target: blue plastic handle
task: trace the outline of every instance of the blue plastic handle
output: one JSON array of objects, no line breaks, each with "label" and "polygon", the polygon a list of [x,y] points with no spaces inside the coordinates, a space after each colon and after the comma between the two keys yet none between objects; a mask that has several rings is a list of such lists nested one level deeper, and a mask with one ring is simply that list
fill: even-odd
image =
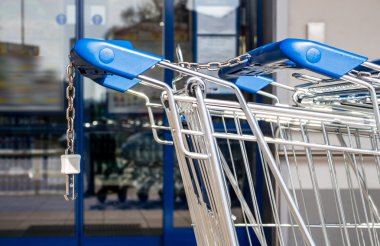
[{"label": "blue plastic handle", "polygon": [[236,79],[235,84],[241,89],[248,92],[252,93],[256,93],[262,89],[269,85],[273,82],[273,79],[268,77],[262,76],[241,76]]},{"label": "blue plastic handle", "polygon": [[162,60],[162,57],[157,56],[134,49],[132,45],[129,41],[121,40],[110,40],[82,39],[77,41],[70,54],[70,58],[75,66],[83,76],[87,77],[104,86],[119,91],[124,92],[138,83],[139,83],[139,80],[135,78]]},{"label": "blue plastic handle", "polygon": [[[340,78],[344,75],[364,62],[368,60],[368,58],[339,49],[327,45],[312,41],[299,39],[286,39],[282,41],[268,44],[248,52],[252,57],[245,63],[229,68],[224,68],[219,71],[219,76],[226,79],[236,77],[242,75],[246,75],[262,73],[270,73],[276,70],[281,65],[302,68],[333,78]],[[294,64],[286,63],[290,61]]]}]

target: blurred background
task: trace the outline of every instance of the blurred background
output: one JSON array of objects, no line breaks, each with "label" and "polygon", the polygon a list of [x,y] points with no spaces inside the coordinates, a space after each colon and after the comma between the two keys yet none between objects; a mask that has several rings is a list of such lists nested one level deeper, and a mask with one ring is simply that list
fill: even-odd
[{"label": "blurred background", "polygon": [[[379,0],[327,0],[313,1],[291,0],[56,0],[0,0],[0,245],[7,243],[37,245],[142,245],[194,245],[195,241],[182,184],[172,148],[156,144],[150,131],[147,112],[138,98],[108,90],[86,79],[78,79],[84,88],[80,94],[83,110],[81,127],[76,130],[82,132],[78,145],[83,147],[83,171],[79,178],[79,196],[76,202],[67,202],[63,199],[65,178],[60,172],[60,155],[64,153],[66,125],[65,114],[65,69],[69,61],[68,54],[76,39],[81,36],[102,39],[130,40],[135,48],[173,59],[175,44],[180,44],[186,61],[204,62],[225,60],[261,45],[288,37],[311,39],[367,56],[371,59],[380,58],[380,35],[377,31],[380,21],[377,13],[380,6]],[[217,87],[210,87],[207,91],[217,97],[228,93]],[[170,82],[173,77],[170,73],[156,73],[154,77]],[[278,73],[278,80],[291,84],[288,73]],[[288,100],[291,96],[283,92],[277,96],[282,100]],[[156,99],[160,96],[148,91],[149,96]],[[164,121],[162,112],[157,112],[162,122]],[[249,99],[260,101],[260,97]],[[258,180],[257,187],[262,185]]]}]

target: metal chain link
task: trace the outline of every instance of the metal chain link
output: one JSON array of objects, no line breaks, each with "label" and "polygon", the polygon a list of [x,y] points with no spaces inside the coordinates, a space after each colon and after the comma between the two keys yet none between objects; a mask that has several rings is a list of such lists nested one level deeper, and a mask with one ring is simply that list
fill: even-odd
[{"label": "metal chain link", "polygon": [[65,154],[69,154],[69,152],[74,155],[75,133],[74,127],[75,111],[74,103],[75,95],[75,89],[74,85],[75,73],[75,69],[74,65],[71,63],[67,65],[66,72],[66,73],[68,80],[68,84],[66,90],[67,107],[66,112],[67,127],[66,136],[67,146],[65,152]]},{"label": "metal chain link", "polygon": [[198,63],[182,62],[174,63],[174,65],[178,65],[183,67],[186,68],[196,70],[201,70],[216,71],[222,68],[227,67],[233,67],[237,65],[242,64],[248,61],[251,56],[250,54],[246,53],[241,55],[222,62],[210,62],[202,64],[203,63]]},{"label": "metal chain link", "polygon": [[378,78],[379,80],[380,76],[380,72],[378,73],[373,73],[373,74],[369,72],[361,71],[353,70],[349,72],[349,76],[350,75],[357,77],[365,77]]}]

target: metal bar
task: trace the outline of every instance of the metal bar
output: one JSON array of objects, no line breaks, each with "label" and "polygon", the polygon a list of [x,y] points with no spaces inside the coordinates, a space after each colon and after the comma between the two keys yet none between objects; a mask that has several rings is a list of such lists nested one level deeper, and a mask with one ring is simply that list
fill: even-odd
[{"label": "metal bar", "polygon": [[287,190],[286,185],[281,176],[281,174],[277,167],[275,160],[268,145],[265,141],[264,136],[260,129],[257,122],[252,115],[248,106],[241,92],[235,84],[207,75],[194,71],[193,71],[177,66],[165,61],[161,61],[159,65],[169,68],[208,80],[212,81],[223,86],[228,87],[233,90],[246,117],[249,125],[252,131],[257,138],[260,148],[265,159],[265,162],[269,167],[281,190],[289,205],[289,209],[294,217],[295,220],[300,227],[300,231],[305,241],[309,245],[315,245],[314,241],[310,233],[306,227],[302,217],[297,208],[295,204],[289,191]]},{"label": "metal bar", "polygon": [[[275,139],[268,137],[263,137],[263,138],[266,142],[267,143],[272,143],[293,146],[299,146],[311,148],[315,148],[323,150],[329,150],[343,152],[347,152],[359,154],[364,154],[378,156],[380,155],[379,151],[372,150],[358,149],[347,147],[336,146],[323,144],[319,144],[309,143],[293,140],[292,141],[279,139]],[[257,141],[257,138],[253,136],[247,135],[226,134],[220,133],[215,133],[212,135],[216,138],[229,139],[239,140],[252,141]]]},{"label": "metal bar", "polygon": [[206,138],[205,139],[207,142],[206,146],[207,146],[209,151],[211,163],[215,172],[216,173],[211,174],[214,176],[213,190],[219,190],[220,192],[215,193],[216,202],[221,202],[221,204],[217,204],[221,211],[221,212],[224,215],[219,218],[222,222],[221,225],[224,236],[227,241],[227,245],[238,245],[237,236],[236,236],[234,227],[232,222],[232,218],[230,209],[228,206],[228,201],[226,195],[225,187],[222,176],[223,175],[219,161],[215,143],[212,134],[212,124],[208,115],[206,107],[203,100],[203,92],[198,84],[195,88],[195,92],[199,105],[199,111],[201,120],[203,124],[202,126],[204,130]]},{"label": "metal bar", "polygon": [[369,62],[365,62],[361,65],[364,66],[365,66],[365,67],[373,69],[377,71],[380,71],[380,66],[374,63]]},{"label": "metal bar", "polygon": [[169,104],[168,107],[170,109],[171,115],[171,119],[169,119],[170,125],[172,129],[172,134],[177,140],[178,145],[177,147],[181,148],[181,151],[188,157],[196,159],[206,159],[210,158],[205,154],[195,153],[187,150],[184,145],[184,141],[182,136],[181,134],[181,130],[178,113],[176,107],[174,96],[170,87],[166,84],[158,80],[154,79],[141,75],[137,77],[138,79],[143,80],[150,83],[154,86],[156,85],[160,86],[164,88],[164,92],[161,97],[162,97],[162,100],[167,100]]},{"label": "metal bar", "polygon": [[[335,121],[347,123],[352,124],[357,124],[360,126],[368,126],[368,128],[375,126],[375,122],[373,117],[362,115],[359,117],[353,117],[352,115],[336,112],[334,114],[322,112],[312,111],[307,109],[297,108],[293,108],[278,106],[275,107],[266,105],[252,104],[248,104],[249,110],[254,110],[256,114],[262,113],[266,115],[271,115],[275,114],[277,118],[277,116],[289,117],[295,119],[316,120],[320,121],[322,120]],[[234,110],[237,109],[243,114],[238,102],[224,101],[212,99],[204,99],[208,107],[218,109],[218,110],[223,109],[230,108]],[[175,96],[175,100],[187,102],[195,102],[194,98],[188,97],[179,96]]]},{"label": "metal bar", "polygon": [[[333,160],[333,156],[330,150],[327,150],[326,153],[329,169],[331,181],[332,185],[333,183],[335,198],[335,203],[338,213],[339,211],[339,215],[338,217],[339,223],[343,225],[341,229],[342,236],[343,238],[343,233],[344,231],[344,236],[343,240],[346,240],[347,244],[351,246],[350,242],[349,235],[346,225],[346,218],[344,213],[344,209],[340,189],[337,178],[335,166],[333,165],[334,161]],[[326,144],[330,144],[330,141],[324,125],[322,125],[322,130],[324,141]]]},{"label": "metal bar", "polygon": [[[246,215],[251,224],[255,224],[256,223],[251,223],[256,221],[244,197],[239,188],[239,186],[236,180],[236,179],[229,168],[225,159],[219,148],[221,159],[221,163],[224,171],[228,179],[238,198],[240,203],[241,203],[242,209]],[[267,245],[264,233],[263,232],[262,227],[257,230],[254,229],[256,228],[253,228],[259,241],[260,241],[261,245]],[[263,224],[260,217],[259,218],[259,224]],[[256,212],[255,210],[256,216],[260,215],[257,210]]]},{"label": "metal bar", "polygon": [[[319,186],[317,178],[315,169],[315,165],[312,156],[312,150],[309,148],[305,148],[306,152],[306,158],[309,169],[314,195],[316,199],[317,207],[318,214],[322,228],[323,236],[325,241],[325,245],[330,245],[330,241],[327,232],[325,225],[325,216],[324,209],[322,204]],[[300,126],[302,137],[304,141],[305,142],[310,142],[307,130],[304,125],[301,124],[301,128]]]},{"label": "metal bar", "polygon": [[279,98],[273,94],[263,91],[258,91],[257,94],[262,96],[267,97],[271,99],[273,99],[275,104],[280,103]]},{"label": "metal bar", "polygon": [[[347,223],[345,226],[350,229],[361,228],[367,229],[368,225],[367,223],[362,223],[358,225],[354,224]],[[263,224],[249,224],[249,226],[256,227],[262,226],[269,227],[276,227],[280,225],[273,223],[265,223]],[[341,224],[325,224],[326,228],[340,228],[341,226]],[[280,226],[283,227],[298,227],[298,225],[282,223]],[[370,223],[371,227],[378,229],[380,229],[380,223]],[[311,224],[310,227],[313,228],[320,228],[323,226],[320,224]],[[234,225],[237,227],[244,227],[247,225],[240,223]]]},{"label": "metal bar", "polygon": [[374,87],[369,83],[359,79],[346,75],[342,77],[342,79],[348,81],[358,84],[367,88],[371,96],[372,103],[373,107],[373,111],[375,118],[377,127],[377,131],[380,132],[380,116],[378,103],[376,91]]},{"label": "metal bar", "polygon": [[139,97],[145,100],[145,104],[147,108],[148,114],[149,116],[150,126],[152,130],[153,137],[156,142],[160,144],[171,145],[174,143],[171,141],[164,140],[160,139],[157,133],[157,130],[163,130],[170,131],[170,127],[160,126],[156,125],[155,122],[154,118],[154,114],[152,110],[152,106],[153,107],[164,109],[162,104],[158,104],[150,103],[150,101],[148,97],[143,93],[135,91],[131,89],[127,92],[137,97]]}]

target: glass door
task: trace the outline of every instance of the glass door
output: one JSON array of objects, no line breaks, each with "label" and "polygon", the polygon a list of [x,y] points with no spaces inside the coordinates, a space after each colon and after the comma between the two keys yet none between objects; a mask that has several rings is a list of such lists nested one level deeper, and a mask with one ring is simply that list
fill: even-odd
[{"label": "glass door", "polygon": [[[143,100],[129,94],[125,94],[104,88],[85,78],[84,82],[85,116],[85,144],[86,148],[85,177],[85,197],[84,201],[85,229],[85,237],[102,236],[127,236],[162,235],[163,221],[162,201],[163,197],[163,147],[154,141],[149,124],[148,116]],[[163,0],[107,0],[86,0],[84,18],[86,38],[127,40],[131,42],[134,48],[158,55],[163,55]],[[141,91],[148,95],[152,100],[159,100],[160,95],[151,90],[147,90],[141,86],[135,86],[134,90]],[[156,78],[163,80],[163,73],[151,74]],[[157,112],[157,117],[162,117],[162,112]]]},{"label": "glass door", "polygon": [[75,216],[74,203],[66,203],[63,197],[65,178],[60,172],[60,156],[64,151],[65,118],[63,110],[64,94],[65,67],[69,61],[67,57],[74,34],[75,22],[74,1],[60,0],[56,1],[42,0],[1,0],[0,5],[0,241],[6,238],[73,237]]},{"label": "glass door", "polygon": [[[113,243],[133,245],[194,244],[194,237],[182,182],[173,156],[173,150],[157,144],[153,139],[144,102],[133,96],[108,90],[87,79],[83,79],[84,103],[83,139],[85,148],[83,155],[83,192],[75,208],[75,202],[66,202],[63,198],[65,179],[60,173],[60,155],[64,152],[66,124],[64,108],[64,87],[66,80],[65,70],[70,49],[75,41],[75,33],[83,33],[86,38],[130,40],[134,48],[169,58],[174,52],[174,43],[181,45],[186,61],[207,62],[216,59],[227,59],[243,51],[246,32],[242,9],[249,0],[106,0],[0,0],[0,246],[10,240],[16,244],[40,245],[45,244],[83,245],[109,244]],[[152,101],[159,101],[160,94],[138,85],[133,90],[145,92]],[[163,70],[149,75],[157,79],[171,79]],[[164,124],[163,112],[156,112],[157,122]],[[84,12],[76,16],[77,7],[83,4]],[[224,93],[211,87],[216,97]],[[219,24],[228,20],[228,28],[223,28]],[[75,20],[84,20],[84,30]],[[225,13],[209,12],[214,7]],[[221,28],[219,32],[215,32],[214,26]],[[81,218],[83,214],[85,219],[82,225]],[[139,241],[135,238],[145,238]]]}]

